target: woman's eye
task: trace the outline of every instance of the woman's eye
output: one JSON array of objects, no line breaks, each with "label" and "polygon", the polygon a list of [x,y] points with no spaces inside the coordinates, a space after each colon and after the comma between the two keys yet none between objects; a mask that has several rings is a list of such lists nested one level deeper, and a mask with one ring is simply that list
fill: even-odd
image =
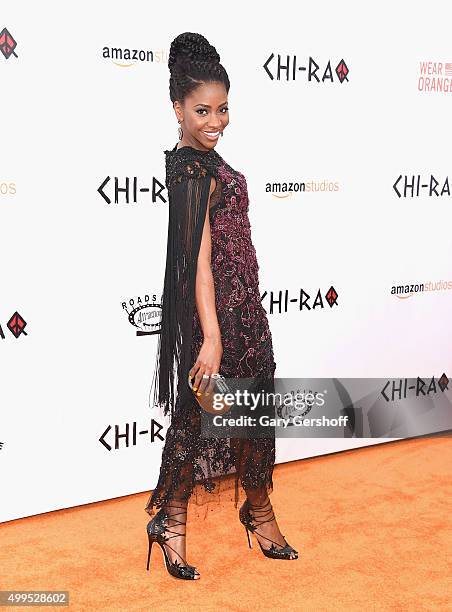
[{"label": "woman's eye", "polygon": [[[198,109],[195,111],[199,114],[203,113],[205,110],[207,113],[207,109]],[[224,111],[228,111],[229,110],[228,107],[224,107],[220,110]]]}]

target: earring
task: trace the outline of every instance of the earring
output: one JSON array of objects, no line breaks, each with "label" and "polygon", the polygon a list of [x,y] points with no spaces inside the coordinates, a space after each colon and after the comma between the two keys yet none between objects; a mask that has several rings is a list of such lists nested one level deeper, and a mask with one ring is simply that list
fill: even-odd
[{"label": "earring", "polygon": [[224,133],[222,129],[221,133],[221,137],[223,137]]},{"label": "earring", "polygon": [[[180,125],[179,126],[178,130],[179,140],[182,140],[183,135],[183,131]],[[178,123],[180,124],[181,123],[178,119]]]}]

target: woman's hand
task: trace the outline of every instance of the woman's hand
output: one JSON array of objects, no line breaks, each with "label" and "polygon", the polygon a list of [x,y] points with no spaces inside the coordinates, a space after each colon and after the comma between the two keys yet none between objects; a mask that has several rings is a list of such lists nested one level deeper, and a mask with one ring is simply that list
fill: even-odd
[{"label": "woman's hand", "polygon": [[205,337],[197,359],[189,373],[190,378],[195,378],[193,385],[193,390],[199,394],[203,394],[208,386],[207,392],[211,392],[215,383],[215,379],[207,378],[203,378],[203,373],[209,376],[219,372],[223,351],[221,336]]}]

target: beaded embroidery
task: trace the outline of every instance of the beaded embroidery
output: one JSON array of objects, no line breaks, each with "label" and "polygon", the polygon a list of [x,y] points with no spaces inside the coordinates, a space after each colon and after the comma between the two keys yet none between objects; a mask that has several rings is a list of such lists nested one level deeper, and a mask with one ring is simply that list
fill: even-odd
[{"label": "beaded embroidery", "polygon": [[[226,377],[248,378],[263,374],[272,379],[276,367],[273,354],[272,339],[266,312],[261,303],[258,277],[259,269],[248,216],[249,201],[245,176],[228,165],[214,149],[202,151],[187,146],[179,149],[166,150],[166,181],[169,193],[177,183],[180,189],[189,179],[196,178],[200,180],[212,175],[216,181],[216,188],[211,197],[209,215],[212,247],[211,264],[214,281],[216,310],[221,332],[223,351],[220,373]],[[244,488],[264,487],[271,492],[275,452],[275,438],[245,439],[201,438],[199,406],[192,396],[182,401],[179,394],[163,450],[159,480],[144,509],[150,514],[173,498],[188,499],[195,485],[201,484],[206,492],[217,491],[216,477],[235,473],[235,499],[237,507],[239,479]],[[191,365],[195,362],[203,341],[203,334],[196,306],[193,311],[192,338],[190,349]],[[169,205],[183,205],[180,200]]]}]

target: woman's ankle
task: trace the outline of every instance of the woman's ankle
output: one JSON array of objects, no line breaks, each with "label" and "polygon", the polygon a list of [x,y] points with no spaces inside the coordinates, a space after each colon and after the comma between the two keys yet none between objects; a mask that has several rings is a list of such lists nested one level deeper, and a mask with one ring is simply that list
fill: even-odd
[{"label": "woman's ankle", "polygon": [[271,505],[270,499],[267,491],[265,490],[256,489],[256,490],[246,490],[248,504],[252,506],[256,506],[260,507],[264,506]]}]

